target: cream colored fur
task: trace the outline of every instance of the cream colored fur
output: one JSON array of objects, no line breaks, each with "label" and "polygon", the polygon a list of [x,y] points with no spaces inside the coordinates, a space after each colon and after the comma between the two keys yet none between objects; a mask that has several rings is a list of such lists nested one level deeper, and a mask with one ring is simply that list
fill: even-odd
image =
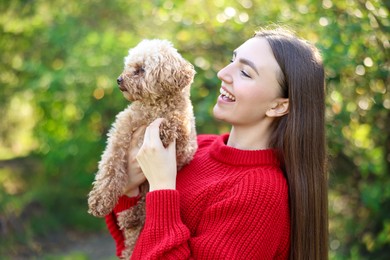
[{"label": "cream colored fur", "polygon": [[[177,165],[179,169],[190,161],[197,148],[195,122],[192,105],[190,99],[190,89],[195,73],[193,66],[181,56],[169,41],[154,39],[141,41],[137,46],[129,50],[129,54],[125,59],[124,70],[118,79],[119,87],[125,98],[132,102],[125,110],[119,113],[108,135],[108,140],[106,148],[102,156],[88,200],[90,214],[99,217],[103,217],[112,212],[128,181],[127,167],[128,153],[131,148],[130,143],[142,144],[145,128],[157,118],[161,117],[166,119],[160,127],[160,136],[165,148],[176,138]],[[119,214],[118,223],[125,236],[125,248],[121,258],[129,259],[136,241],[144,223],[145,217],[145,196],[148,189],[148,183],[144,182],[141,186],[141,197],[136,206]],[[139,140],[132,140],[134,131],[141,127],[143,132]]]}]

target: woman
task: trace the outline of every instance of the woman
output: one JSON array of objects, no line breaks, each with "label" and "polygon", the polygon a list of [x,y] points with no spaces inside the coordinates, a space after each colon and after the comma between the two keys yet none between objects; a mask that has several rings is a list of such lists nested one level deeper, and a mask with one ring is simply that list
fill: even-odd
[{"label": "woman", "polygon": [[113,213],[106,218],[109,229],[117,243],[117,254],[123,249],[123,238],[115,223],[115,214],[135,204],[139,186],[146,178],[150,185],[150,191],[147,195],[146,210],[146,222],[135,247],[132,259],[327,259],[327,184],[325,156],[324,113],[325,100],[324,71],[319,53],[313,46],[282,29],[260,31],[235,50],[230,64],[217,73],[221,82],[220,95],[213,111],[215,119],[231,124],[231,133],[219,136],[211,135],[199,135],[198,140],[199,148],[193,160],[177,174],[174,143],[164,150],[157,131],[162,119],[157,119],[147,128],[143,145],[139,151],[131,151],[130,161],[137,160],[143,172],[132,164],[129,172],[131,179],[125,196],[121,198]]}]

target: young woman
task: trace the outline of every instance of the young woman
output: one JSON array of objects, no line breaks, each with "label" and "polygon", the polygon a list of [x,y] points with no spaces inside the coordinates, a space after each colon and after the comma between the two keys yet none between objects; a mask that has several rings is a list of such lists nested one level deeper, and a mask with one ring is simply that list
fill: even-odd
[{"label": "young woman", "polygon": [[193,160],[177,174],[174,143],[164,150],[159,137],[159,125],[162,119],[157,119],[147,128],[143,145],[139,151],[131,151],[129,160],[138,162],[143,173],[132,163],[128,173],[131,177],[126,194],[120,200],[113,213],[106,217],[108,227],[117,244],[117,255],[123,248],[123,237],[116,224],[116,213],[135,205],[138,186],[146,177],[151,187],[146,199],[146,222],[135,247],[132,259],[327,259],[328,244],[327,187],[324,123],[325,90],[323,65],[318,51],[310,44],[281,29],[259,31],[235,50],[231,62],[217,74],[221,82],[219,97],[213,111],[215,119],[231,124],[231,133],[222,135],[198,135],[199,148]]}]

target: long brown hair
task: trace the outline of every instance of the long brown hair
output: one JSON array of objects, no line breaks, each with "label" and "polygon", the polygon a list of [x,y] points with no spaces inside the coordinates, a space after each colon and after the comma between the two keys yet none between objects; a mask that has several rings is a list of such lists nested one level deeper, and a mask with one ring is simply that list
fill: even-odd
[{"label": "long brown hair", "polygon": [[276,29],[272,30],[263,30],[256,32],[254,37],[262,37],[267,40],[281,69],[281,75],[279,75],[279,81],[284,97],[289,99],[289,113],[279,119],[274,125],[274,129],[269,145],[279,151],[289,188],[289,195],[291,226],[291,240],[290,259],[304,259],[317,260],[328,259],[328,205],[327,192],[328,186],[326,164],[325,117],[325,96],[324,69],[319,52],[313,45],[295,36],[290,32],[284,29]]}]

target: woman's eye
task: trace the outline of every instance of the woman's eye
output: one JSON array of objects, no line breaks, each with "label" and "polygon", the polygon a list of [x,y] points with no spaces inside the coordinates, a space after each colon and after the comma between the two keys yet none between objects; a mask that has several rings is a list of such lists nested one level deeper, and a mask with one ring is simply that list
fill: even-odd
[{"label": "woman's eye", "polygon": [[250,75],[243,70],[241,70],[241,73],[244,77],[251,78]]}]

